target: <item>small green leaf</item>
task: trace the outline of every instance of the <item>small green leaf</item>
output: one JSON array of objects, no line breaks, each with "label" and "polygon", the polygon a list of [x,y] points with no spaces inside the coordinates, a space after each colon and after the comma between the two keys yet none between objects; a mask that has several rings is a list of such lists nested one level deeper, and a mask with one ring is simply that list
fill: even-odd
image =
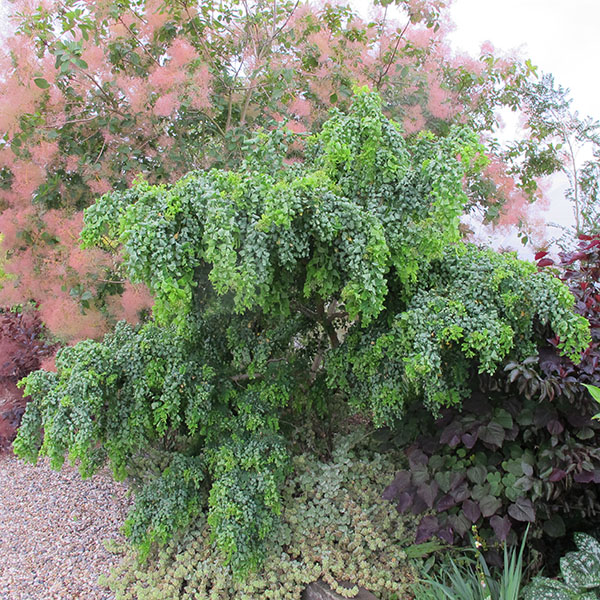
[{"label": "small green leaf", "polygon": [[594,385],[586,384],[582,384],[590,393],[592,397],[596,402],[600,403],[600,388]]},{"label": "small green leaf", "polygon": [[499,510],[502,505],[501,501],[497,498],[493,496],[489,495],[481,499],[479,506],[481,512],[484,517],[488,518],[495,514]]},{"label": "small green leaf", "polygon": [[565,535],[565,525],[563,519],[558,515],[553,515],[549,520],[544,523],[543,528],[545,533],[551,537],[557,538]]},{"label": "small green leaf", "polygon": [[34,82],[39,88],[43,89],[47,89],[51,86],[50,85],[46,79],[42,78],[34,78]]},{"label": "small green leaf", "polygon": [[88,69],[88,64],[82,59],[78,58],[74,58],[73,61],[79,68],[86,70]]}]

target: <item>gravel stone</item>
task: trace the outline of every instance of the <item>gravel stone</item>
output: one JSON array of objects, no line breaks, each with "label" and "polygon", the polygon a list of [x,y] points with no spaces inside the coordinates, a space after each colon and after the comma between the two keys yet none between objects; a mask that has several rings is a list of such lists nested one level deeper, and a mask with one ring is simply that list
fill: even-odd
[{"label": "gravel stone", "polygon": [[66,464],[58,472],[50,469],[48,459],[41,459],[35,467],[17,459],[11,452],[0,454],[0,600],[114,600],[114,594],[98,585],[98,576],[109,573],[120,557],[107,551],[102,543],[107,539],[124,540],[119,531],[131,503],[125,484],[114,481],[108,471],[102,471],[90,479],[82,480],[76,468]]}]

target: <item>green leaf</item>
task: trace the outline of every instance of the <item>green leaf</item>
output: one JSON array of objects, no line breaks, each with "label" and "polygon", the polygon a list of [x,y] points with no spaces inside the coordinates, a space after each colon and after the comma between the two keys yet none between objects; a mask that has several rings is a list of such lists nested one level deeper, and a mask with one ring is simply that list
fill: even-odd
[{"label": "green leaf", "polygon": [[511,415],[504,409],[497,409],[494,414],[494,421],[501,425],[503,427],[508,430],[512,429],[513,425],[513,419]]},{"label": "green leaf", "polygon": [[502,506],[502,502],[497,498],[491,495],[488,495],[481,499],[479,503],[479,507],[483,516],[488,518],[495,514]]},{"label": "green leaf", "polygon": [[42,78],[34,78],[34,82],[36,86],[42,89],[48,89],[50,86],[49,82],[46,79]]},{"label": "green leaf", "polygon": [[486,467],[482,465],[476,465],[467,469],[467,476],[473,483],[481,485],[486,481],[487,471]]},{"label": "green leaf", "polygon": [[505,438],[505,430],[503,426],[496,422],[491,422],[486,426],[482,426],[479,431],[479,438],[483,441],[492,446],[499,448],[502,446]]},{"label": "green leaf", "polygon": [[570,590],[562,582],[550,579],[536,577],[526,588],[524,591],[524,596],[525,600],[573,600],[573,596]]},{"label": "green leaf", "polygon": [[588,384],[582,384],[590,393],[592,397],[596,402],[600,403],[600,388],[594,385]]},{"label": "green leaf", "polygon": [[563,519],[558,515],[553,515],[550,519],[544,522],[543,527],[545,533],[551,537],[558,538],[564,536],[566,531],[565,525]]},{"label": "green leaf", "polygon": [[80,58],[74,58],[73,61],[79,68],[86,70],[89,68],[87,63],[82,59]]}]

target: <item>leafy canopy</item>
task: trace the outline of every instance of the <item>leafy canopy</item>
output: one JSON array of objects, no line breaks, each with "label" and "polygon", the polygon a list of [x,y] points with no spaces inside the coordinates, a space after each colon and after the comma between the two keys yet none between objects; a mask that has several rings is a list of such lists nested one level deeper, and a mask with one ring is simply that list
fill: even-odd
[{"label": "leafy canopy", "polygon": [[122,323],[102,342],[86,341],[59,353],[56,373],[36,372],[27,378],[24,391],[32,396],[14,449],[30,461],[45,453],[58,468],[68,453],[89,476],[108,460],[118,477],[137,473],[141,487],[126,530],[146,551],[153,540],[163,541],[204,509],[216,544],[237,571],[258,565],[268,538],[277,534],[280,493],[293,451],[289,424],[333,414],[341,420],[346,400],[373,416],[377,424],[397,422],[405,404],[422,399],[433,411],[464,396],[470,374],[478,370],[491,372],[508,357],[529,352],[535,343],[533,319],[549,322],[560,337],[562,351],[575,358],[589,340],[586,320],[572,313],[573,298],[559,281],[512,257],[483,252],[460,243],[459,219],[466,197],[462,190],[462,177],[483,167],[482,149],[472,131],[456,128],[440,139],[426,132],[407,143],[396,124],[383,117],[378,95],[360,89],[348,115],[335,110],[319,134],[306,138],[303,162],[287,163],[289,144],[298,141],[279,131],[258,134],[247,147],[246,159],[239,171],[192,172],[172,186],[152,186],[140,180],[128,191],[108,194],[85,212],[84,245],[121,246],[126,270],[133,282],[144,282],[155,296],[154,320],[136,329]]},{"label": "leafy canopy", "polygon": [[[293,132],[318,132],[332,106],[347,110],[355,83],[367,84],[382,95],[385,113],[403,124],[405,136],[427,129],[446,135],[452,124],[467,122],[481,132],[491,164],[468,181],[469,207],[481,209],[487,220],[521,227],[532,218],[530,201],[538,194],[536,178],[560,169],[564,161],[562,149],[583,133],[576,120],[562,118],[570,107],[546,78],[534,85],[535,68],[532,64],[496,55],[488,45],[477,58],[453,52],[448,39],[449,3],[445,0],[395,0],[397,11],[386,10],[390,1],[375,0],[371,18],[366,21],[351,7],[328,2],[207,0],[104,0],[95,3],[76,0],[10,1],[14,31],[0,48],[0,231],[2,235],[0,305],[12,306],[35,300],[44,324],[64,341],[98,338],[122,318],[134,323],[152,302],[144,287],[124,283],[120,265],[95,252],[81,253],[77,243],[83,209],[109,190],[125,190],[140,171],[151,183],[174,182],[191,169],[240,168],[248,138],[260,127],[269,128],[282,118]],[[505,146],[497,141],[498,108],[504,106],[523,111],[528,123],[526,140]],[[593,205],[596,162],[575,168],[574,197],[589,198],[581,206]],[[597,127],[586,124],[585,131],[589,140]]]}]

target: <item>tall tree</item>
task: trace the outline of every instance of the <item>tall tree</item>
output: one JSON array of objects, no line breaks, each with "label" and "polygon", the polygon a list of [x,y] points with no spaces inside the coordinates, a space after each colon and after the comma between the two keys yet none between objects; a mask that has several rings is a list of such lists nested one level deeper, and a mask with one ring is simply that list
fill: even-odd
[{"label": "tall tree", "polygon": [[[391,19],[389,2],[374,7],[373,18],[366,22],[347,6],[326,4],[312,5],[292,1],[216,2],[193,3],[186,0],[109,1],[51,0],[34,4],[19,0],[12,3],[15,34],[7,40],[1,64],[0,131],[0,226],[6,273],[0,303],[7,305],[37,300],[44,322],[67,340],[99,335],[117,318],[135,319],[140,310],[152,304],[146,289],[127,284],[118,261],[101,251],[81,253],[77,244],[82,209],[106,191],[126,189],[140,172],[152,183],[175,181],[190,169],[238,167],[246,152],[244,144],[258,128],[270,129],[283,120],[297,134],[319,128],[332,106],[347,109],[353,84],[367,85],[380,92],[385,112],[402,124],[406,137],[426,128],[445,136],[453,122],[468,122],[483,132],[494,128],[496,105],[518,106],[519,91],[532,73],[530,65],[494,56],[486,48],[479,59],[453,55],[446,39],[448,17],[443,0],[398,0],[402,22]],[[485,205],[488,216],[501,215],[503,204],[513,219],[527,205],[527,186],[508,185],[514,178],[499,155],[469,188],[472,205]]]}]

